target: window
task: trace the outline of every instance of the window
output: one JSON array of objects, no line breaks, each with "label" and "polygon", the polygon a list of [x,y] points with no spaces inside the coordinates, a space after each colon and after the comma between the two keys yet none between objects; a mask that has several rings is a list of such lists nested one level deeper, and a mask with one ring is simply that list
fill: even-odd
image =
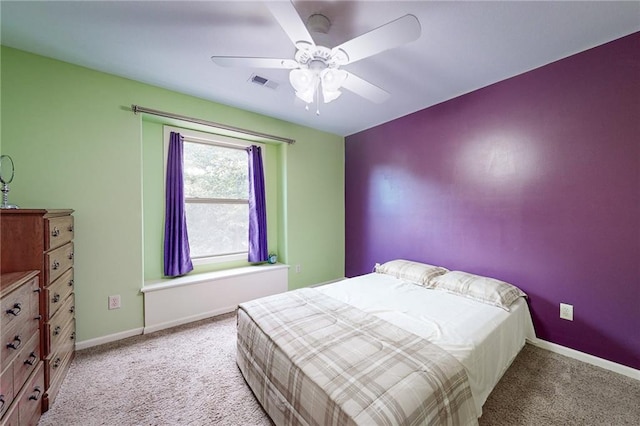
[{"label": "window", "polygon": [[236,139],[182,129],[172,129],[165,127],[166,142],[170,131],[176,131],[183,135],[183,147],[185,208],[191,256],[194,264],[246,259],[248,250],[249,189],[248,174],[248,155],[245,149],[250,143]]}]

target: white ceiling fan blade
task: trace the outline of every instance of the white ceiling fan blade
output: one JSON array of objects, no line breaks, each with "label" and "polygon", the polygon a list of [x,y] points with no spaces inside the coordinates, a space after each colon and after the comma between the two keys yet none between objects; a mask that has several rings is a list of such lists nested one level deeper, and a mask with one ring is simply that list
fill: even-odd
[{"label": "white ceiling fan blade", "polygon": [[218,65],[225,67],[265,68],[292,69],[299,67],[299,65],[295,60],[289,59],[266,58],[250,57],[215,56],[211,56],[212,61]]},{"label": "white ceiling fan blade", "polygon": [[332,52],[342,50],[348,57],[347,63],[351,63],[412,41],[420,37],[421,31],[421,27],[418,20],[415,16],[408,14],[335,47]]},{"label": "white ceiling fan blade", "polygon": [[265,4],[296,47],[299,48],[298,43],[302,42],[306,44],[316,45],[315,44],[304,23],[300,17],[293,4],[289,1],[268,1]]},{"label": "white ceiling fan blade", "polygon": [[390,97],[389,93],[375,85],[351,73],[347,72],[347,76],[341,87],[346,89],[358,95],[375,103],[383,103]]}]

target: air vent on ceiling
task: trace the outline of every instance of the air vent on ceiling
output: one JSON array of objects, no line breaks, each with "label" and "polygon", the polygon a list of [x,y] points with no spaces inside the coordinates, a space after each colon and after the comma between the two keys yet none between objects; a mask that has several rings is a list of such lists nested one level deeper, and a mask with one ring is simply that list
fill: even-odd
[{"label": "air vent on ceiling", "polygon": [[278,83],[274,81],[258,75],[256,74],[252,74],[248,81],[255,84],[275,90],[278,86],[279,85]]}]

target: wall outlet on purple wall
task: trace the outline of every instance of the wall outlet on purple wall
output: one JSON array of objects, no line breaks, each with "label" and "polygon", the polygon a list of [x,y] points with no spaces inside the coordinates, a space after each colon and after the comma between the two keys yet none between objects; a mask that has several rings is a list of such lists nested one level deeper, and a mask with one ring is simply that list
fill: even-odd
[{"label": "wall outlet on purple wall", "polygon": [[571,321],[573,321],[573,305],[562,303],[560,303],[560,318],[565,319]]}]

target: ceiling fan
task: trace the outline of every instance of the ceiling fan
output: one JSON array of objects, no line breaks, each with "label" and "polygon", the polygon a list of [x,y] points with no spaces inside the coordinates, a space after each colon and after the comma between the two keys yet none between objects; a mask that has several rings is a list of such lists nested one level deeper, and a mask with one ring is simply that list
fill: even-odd
[{"label": "ceiling fan", "polygon": [[[212,61],[220,66],[231,67],[290,69],[289,80],[295,91],[297,97],[307,103],[307,108],[315,100],[319,105],[321,95],[325,103],[331,102],[341,95],[341,87],[375,103],[382,103],[390,96],[388,92],[373,84],[340,67],[374,55],[417,39],[421,33],[420,23],[415,16],[408,14],[332,48],[316,45],[303,21],[290,1],[284,2],[265,2],[268,8],[295,46],[297,50],[294,59],[226,56],[211,56]],[[330,25],[329,19],[322,14],[314,14],[309,18],[308,25],[316,31],[326,33]],[[320,114],[317,107],[316,114]]]}]

